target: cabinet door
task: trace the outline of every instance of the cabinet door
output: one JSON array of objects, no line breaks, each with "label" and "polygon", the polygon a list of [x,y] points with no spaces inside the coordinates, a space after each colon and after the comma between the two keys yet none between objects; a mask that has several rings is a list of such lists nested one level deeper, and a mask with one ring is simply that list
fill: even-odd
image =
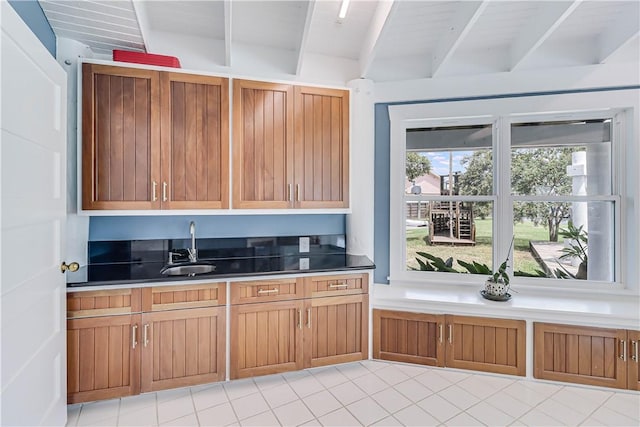
[{"label": "cabinet door", "polygon": [[298,370],[303,368],[302,350],[302,317],[303,301],[284,301],[280,302],[237,305],[231,307],[231,359],[230,363],[232,379],[271,374],[281,372]]},{"label": "cabinet door", "polygon": [[215,77],[163,72],[160,76],[161,107],[162,169],[162,181],[160,191],[163,209],[219,209],[228,207],[229,167],[229,131],[228,127],[229,115],[228,79]]},{"label": "cabinet door", "polygon": [[368,295],[356,295],[307,299],[305,309],[304,340],[305,367],[314,367],[366,359],[368,355]]},{"label": "cabinet door", "polygon": [[159,102],[159,75],[157,71],[90,64],[83,64],[82,93],[82,209],[156,209],[160,207],[159,191],[160,177],[160,125]]},{"label": "cabinet door", "polygon": [[293,87],[288,85],[240,80],[234,79],[233,94],[233,120],[234,124],[233,165],[233,208],[292,208],[293,186]]},{"label": "cabinet door", "polygon": [[225,380],[225,307],[215,307],[166,311],[147,314],[143,314],[142,323],[142,379],[141,390],[145,392]]},{"label": "cabinet door", "polygon": [[447,332],[446,365],[449,367],[524,376],[525,374],[525,348],[526,344],[525,335],[525,322],[516,320],[474,317],[446,315]]},{"label": "cabinet door", "polygon": [[67,402],[74,403],[119,397],[140,393],[139,373],[140,375],[139,315],[121,315],[78,319],[67,320]]},{"label": "cabinet door", "polygon": [[295,87],[295,94],[295,196],[295,206],[302,208],[347,208],[349,203],[349,92],[344,90],[304,87]]},{"label": "cabinet door", "polygon": [[382,310],[373,310],[373,357],[379,359],[435,366],[444,366],[445,357],[444,334],[445,315],[438,315]]},{"label": "cabinet door", "polygon": [[539,323],[534,323],[534,377],[544,379],[618,388],[626,388],[627,380],[627,363],[621,357],[621,342],[626,339],[626,331],[622,330]]},{"label": "cabinet door", "polygon": [[627,333],[629,349],[628,362],[628,388],[632,390],[640,390],[640,371],[639,366],[640,362],[639,358],[640,354],[640,331],[630,330]]}]

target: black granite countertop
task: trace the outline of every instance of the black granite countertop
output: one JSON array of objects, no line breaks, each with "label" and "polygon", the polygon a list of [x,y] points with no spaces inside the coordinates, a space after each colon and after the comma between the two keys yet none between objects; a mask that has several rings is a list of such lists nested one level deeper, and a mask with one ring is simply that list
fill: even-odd
[{"label": "black granite countertop", "polygon": [[199,259],[200,263],[209,263],[215,266],[214,272],[192,276],[170,276],[161,274],[161,270],[166,266],[166,262],[142,261],[89,264],[72,273],[68,272],[67,281],[67,286],[71,288],[91,286],[122,285],[137,283],[169,281],[185,281],[209,279],[220,279],[267,275],[329,272],[374,269],[375,265],[368,257],[341,253],[323,254],[243,257],[204,259]]}]

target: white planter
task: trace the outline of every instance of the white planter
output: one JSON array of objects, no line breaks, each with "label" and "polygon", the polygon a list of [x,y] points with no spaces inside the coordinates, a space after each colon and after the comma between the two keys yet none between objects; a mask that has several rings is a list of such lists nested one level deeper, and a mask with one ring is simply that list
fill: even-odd
[{"label": "white planter", "polygon": [[491,280],[487,280],[485,283],[485,292],[490,295],[499,297],[504,296],[508,293],[509,285],[501,281],[495,282]]}]

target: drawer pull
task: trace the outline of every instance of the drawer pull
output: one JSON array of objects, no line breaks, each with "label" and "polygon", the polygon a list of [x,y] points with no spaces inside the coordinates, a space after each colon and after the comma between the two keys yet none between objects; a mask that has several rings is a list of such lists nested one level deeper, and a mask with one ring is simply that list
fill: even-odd
[{"label": "drawer pull", "polygon": [[310,330],[311,326],[311,310],[309,307],[307,310],[307,326]]},{"label": "drawer pull", "polygon": [[622,345],[622,350],[619,356],[619,358],[623,360],[623,361],[627,361],[627,344],[626,340],[620,340],[620,344]]},{"label": "drawer pull", "polygon": [[638,350],[639,345],[638,341],[634,340],[631,341],[632,349],[632,354],[631,359],[637,363],[639,363],[639,348]]},{"label": "drawer pull", "polygon": [[298,319],[297,320],[297,325],[298,329],[302,329],[302,315],[301,310],[297,310]]},{"label": "drawer pull", "polygon": [[439,341],[441,345],[443,342],[443,337],[444,333],[443,329],[443,325],[441,322],[439,325]]},{"label": "drawer pull", "polygon": [[451,324],[449,324],[448,327],[448,340],[449,344],[452,344],[453,342],[453,329]]},{"label": "drawer pull", "polygon": [[268,294],[273,293],[278,293],[280,289],[276,288],[272,288],[274,289],[260,289],[257,291],[258,295]]},{"label": "drawer pull", "polygon": [[329,284],[329,288],[334,288],[332,289],[339,288],[343,288],[348,287],[348,284],[346,283],[337,283],[333,284]]},{"label": "drawer pull", "polygon": [[138,326],[139,325],[136,324],[132,325],[132,334],[131,332],[132,338],[132,349],[135,349],[138,343],[137,340],[137,332]]},{"label": "drawer pull", "polygon": [[167,182],[163,182],[162,197],[162,201],[165,202],[168,200],[167,193]]}]

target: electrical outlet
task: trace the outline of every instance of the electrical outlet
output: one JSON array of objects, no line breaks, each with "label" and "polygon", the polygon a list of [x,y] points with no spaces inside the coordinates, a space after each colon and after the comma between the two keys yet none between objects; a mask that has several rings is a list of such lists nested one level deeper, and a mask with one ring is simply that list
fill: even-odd
[{"label": "electrical outlet", "polygon": [[310,249],[310,238],[308,237],[300,237],[299,240],[299,252],[302,253],[308,253]]}]

